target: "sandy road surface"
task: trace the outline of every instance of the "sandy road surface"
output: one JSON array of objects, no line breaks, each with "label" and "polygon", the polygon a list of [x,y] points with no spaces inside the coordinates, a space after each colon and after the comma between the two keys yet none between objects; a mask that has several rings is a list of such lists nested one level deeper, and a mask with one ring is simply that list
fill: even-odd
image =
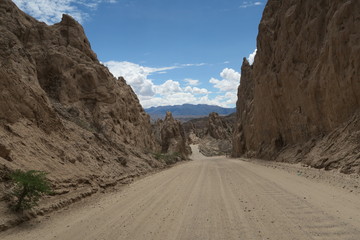
[{"label": "sandy road surface", "polygon": [[123,191],[105,196],[100,201],[86,204],[38,221],[23,225],[0,234],[0,239],[30,240],[34,239],[89,240],[117,240],[122,239],[131,240],[172,239],[197,240],[208,239],[221,240],[242,239],[246,240],[263,239],[283,240],[297,239],[301,240],[312,239],[334,240],[360,239],[360,196],[356,195],[294,175],[278,170],[235,159],[227,159],[223,157],[206,158],[196,153],[194,160],[140,180],[126,187]]}]

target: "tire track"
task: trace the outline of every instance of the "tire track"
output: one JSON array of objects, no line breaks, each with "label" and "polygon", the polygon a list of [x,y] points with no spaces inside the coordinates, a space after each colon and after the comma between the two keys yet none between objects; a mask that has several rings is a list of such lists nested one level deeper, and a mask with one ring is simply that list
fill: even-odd
[{"label": "tire track", "polygon": [[130,185],[120,192],[107,195],[97,202],[81,206],[59,214],[40,222],[32,222],[33,226],[25,225],[0,233],[0,240],[50,239],[119,240],[193,240],[240,240],[277,240],[281,239],[292,240],[358,240],[360,235],[360,221],[355,217],[360,215],[360,199],[342,192],[334,188],[322,187],[310,181],[285,172],[237,160],[228,159],[223,157],[205,158],[195,151],[194,160],[140,180]]}]

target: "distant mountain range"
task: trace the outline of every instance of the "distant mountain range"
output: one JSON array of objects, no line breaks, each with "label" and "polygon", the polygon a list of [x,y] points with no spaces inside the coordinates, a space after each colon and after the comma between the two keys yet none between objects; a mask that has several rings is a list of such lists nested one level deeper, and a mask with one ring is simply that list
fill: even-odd
[{"label": "distant mountain range", "polygon": [[145,110],[150,116],[154,120],[159,119],[163,119],[167,111],[171,112],[174,118],[184,121],[196,118],[207,116],[212,112],[216,112],[220,115],[228,115],[235,112],[237,108],[225,108],[213,105],[200,104],[196,105],[190,104],[185,104],[181,105],[166,106],[152,107]]}]

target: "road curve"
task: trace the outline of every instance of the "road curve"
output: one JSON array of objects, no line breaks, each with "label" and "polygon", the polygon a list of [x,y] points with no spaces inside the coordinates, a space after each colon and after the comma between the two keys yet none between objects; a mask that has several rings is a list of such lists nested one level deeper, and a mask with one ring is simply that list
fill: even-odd
[{"label": "road curve", "polygon": [[0,239],[5,240],[39,239],[82,240],[152,240],[169,240],[173,239],[186,240],[230,240],[234,239],[253,240],[259,239],[286,240],[305,239],[328,240],[360,240],[360,196],[327,185],[313,182],[300,176],[290,174],[284,171],[258,165],[237,159],[230,159],[223,157],[205,158],[194,149],[193,161],[176,166],[168,170],[146,177],[126,187],[123,191],[105,196],[98,201],[62,212],[39,222],[35,221],[0,233]]}]

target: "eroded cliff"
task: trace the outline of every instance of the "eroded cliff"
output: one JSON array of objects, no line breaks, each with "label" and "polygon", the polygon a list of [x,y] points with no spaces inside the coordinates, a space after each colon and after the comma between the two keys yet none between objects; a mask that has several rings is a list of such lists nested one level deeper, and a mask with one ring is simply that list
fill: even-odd
[{"label": "eroded cliff", "polygon": [[[242,156],[242,155],[267,159],[277,159],[283,161],[302,161],[316,167],[331,169],[338,168],[345,172],[360,172],[360,152],[358,139],[360,132],[357,113],[360,107],[360,2],[356,0],[340,1],[323,0],[319,1],[289,1],[269,0],[265,8],[259,28],[259,34],[257,40],[257,53],[253,66],[244,59],[240,84],[238,92],[237,113],[237,121],[233,141],[233,156]],[[331,134],[343,135],[335,141]]]},{"label": "eroded cliff", "polygon": [[[9,186],[7,172],[16,169],[28,170],[32,169],[46,171],[53,185],[55,194],[51,198],[43,200],[42,207],[38,212],[44,212],[61,207],[119,182],[131,180],[135,176],[145,173],[154,168],[164,166],[165,163],[154,159],[152,153],[158,148],[152,133],[149,117],[144,111],[132,89],[123,78],[116,79],[98,60],[90,45],[81,25],[69,16],[64,15],[61,22],[50,26],[37,21],[21,11],[9,0],[1,0],[0,5],[0,154],[0,199]],[[1,230],[16,222],[11,215],[7,215],[6,202],[0,201]]]},{"label": "eroded cliff", "polygon": [[157,120],[153,126],[153,130],[155,138],[157,142],[160,147],[158,150],[158,154],[166,154],[169,156],[173,155],[175,159],[170,159],[170,164],[178,161],[187,159],[191,153],[191,149],[188,142],[182,125],[180,121],[174,119],[171,112],[168,111],[164,119]]},{"label": "eroded cliff", "polygon": [[232,137],[233,127],[235,120],[235,113],[231,114],[227,116],[221,116],[215,112],[211,112],[208,117],[201,118],[197,119],[193,119],[187,122],[183,123],[184,128],[189,142],[193,144],[198,144],[200,152],[206,156],[229,155],[232,149]]}]

